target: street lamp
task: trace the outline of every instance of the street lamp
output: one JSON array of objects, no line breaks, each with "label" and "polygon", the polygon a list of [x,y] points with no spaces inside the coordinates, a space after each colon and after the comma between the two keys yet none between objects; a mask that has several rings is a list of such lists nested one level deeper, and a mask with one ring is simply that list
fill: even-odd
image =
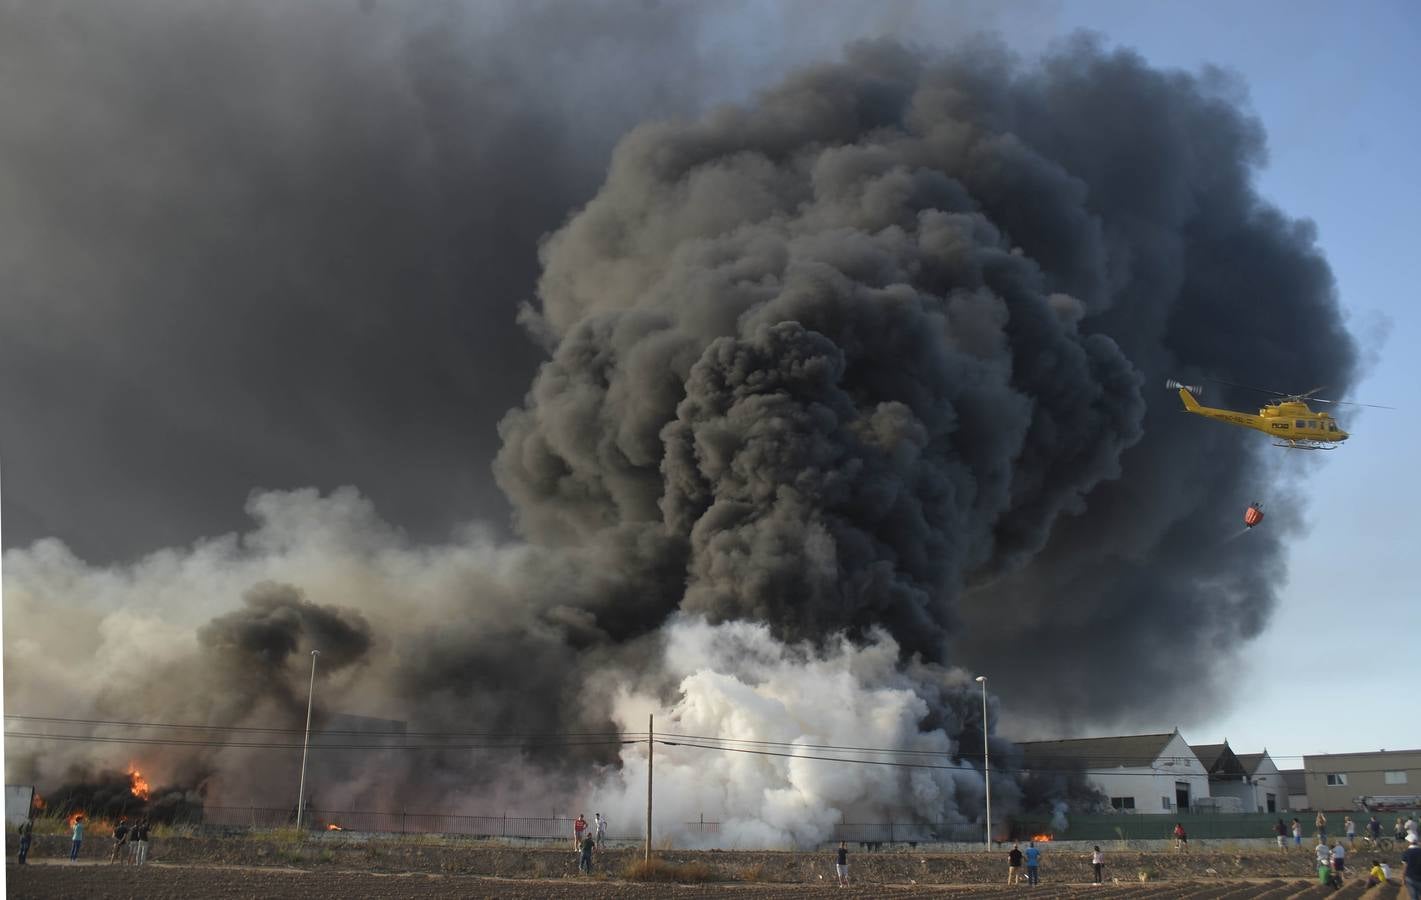
[{"label": "street lamp", "polygon": [[986,684],[987,680],[986,676],[977,676],[975,680],[982,686],[983,719],[984,773],[984,778],[986,809],[986,850],[991,851],[990,781],[989,770],[988,725],[988,717]]},{"label": "street lamp", "polygon": [[308,705],[302,758],[296,827],[298,831],[301,827],[305,793],[304,789],[313,697],[316,666],[320,650],[311,650],[312,664],[308,695]]}]

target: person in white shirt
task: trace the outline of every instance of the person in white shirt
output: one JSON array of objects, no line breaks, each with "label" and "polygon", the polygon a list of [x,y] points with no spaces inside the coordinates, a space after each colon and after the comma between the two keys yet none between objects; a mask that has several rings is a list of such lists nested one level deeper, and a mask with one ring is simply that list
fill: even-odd
[{"label": "person in white shirt", "polygon": [[607,819],[599,813],[595,813],[595,841],[599,850],[603,845],[607,828]]},{"label": "person in white shirt", "polygon": [[1095,845],[1091,859],[1094,875],[1094,883],[1099,884],[1103,884],[1103,872],[1104,858],[1103,853],[1098,845]]},{"label": "person in white shirt", "polygon": [[1333,868],[1339,880],[1343,877],[1345,866],[1345,860],[1346,852],[1342,841],[1338,840],[1334,846],[1332,852],[1333,864]]}]

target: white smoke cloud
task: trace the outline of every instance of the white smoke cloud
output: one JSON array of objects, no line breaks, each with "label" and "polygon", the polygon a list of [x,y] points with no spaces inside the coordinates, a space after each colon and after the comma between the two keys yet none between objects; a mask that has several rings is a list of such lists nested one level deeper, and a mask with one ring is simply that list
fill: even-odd
[{"label": "white smoke cloud", "polygon": [[[899,647],[885,632],[875,631],[861,646],[842,639],[821,650],[776,641],[767,625],[741,622],[712,625],[699,618],[680,617],[667,625],[661,667],[678,682],[674,699],[668,704],[632,687],[619,690],[611,712],[621,731],[646,731],[648,713],[655,716],[655,733],[674,745],[656,744],[654,761],[655,836],[691,846],[746,847],[804,847],[825,841],[838,823],[882,823],[894,819],[957,823],[972,821],[976,812],[962,813],[959,804],[981,805],[981,771],[952,762],[955,744],[942,729],[919,730],[930,711],[919,690],[898,664]],[[625,823],[644,816],[647,748],[641,743],[623,749],[620,768],[608,773],[591,793],[590,801]],[[922,762],[951,768],[933,769],[829,762],[812,756]],[[691,747],[682,737],[726,738],[726,746],[784,754],[780,756]],[[909,750],[933,754],[910,757],[814,749],[826,746]],[[948,681],[964,685],[971,678],[958,669],[942,672]],[[703,834],[700,817],[720,825],[715,833]]]}]

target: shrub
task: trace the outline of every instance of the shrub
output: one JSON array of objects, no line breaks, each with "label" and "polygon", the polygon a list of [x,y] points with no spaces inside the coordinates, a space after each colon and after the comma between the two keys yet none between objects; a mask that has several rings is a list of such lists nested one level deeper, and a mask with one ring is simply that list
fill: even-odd
[{"label": "shrub", "polygon": [[622,878],[633,881],[669,882],[678,883],[701,883],[715,880],[714,870],[704,863],[694,862],[677,864],[654,858],[650,860],[637,860],[627,865],[622,872]]}]

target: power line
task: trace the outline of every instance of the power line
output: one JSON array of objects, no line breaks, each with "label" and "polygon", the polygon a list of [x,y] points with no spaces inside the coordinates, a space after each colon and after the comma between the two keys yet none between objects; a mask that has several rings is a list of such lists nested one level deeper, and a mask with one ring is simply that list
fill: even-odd
[{"label": "power line", "polygon": [[[115,727],[154,728],[284,734],[304,734],[303,729],[253,726],[236,726],[201,724],[190,724],[91,719],[6,714],[3,718],[37,722]],[[445,732],[350,730],[323,730],[318,734],[333,735],[423,737],[537,737],[550,732]],[[598,732],[557,732],[561,735],[602,737],[619,736],[640,736],[645,739],[645,732],[602,731]]]},{"label": "power line", "polygon": [[[255,749],[300,750],[301,743],[246,741],[233,741],[210,739],[154,738],[92,735],[74,735],[5,731],[6,739],[19,739],[86,743]],[[512,743],[454,744],[313,744],[310,750],[436,750],[440,751],[461,750],[522,750],[549,747],[608,746],[646,742],[642,739],[552,740]]]}]

